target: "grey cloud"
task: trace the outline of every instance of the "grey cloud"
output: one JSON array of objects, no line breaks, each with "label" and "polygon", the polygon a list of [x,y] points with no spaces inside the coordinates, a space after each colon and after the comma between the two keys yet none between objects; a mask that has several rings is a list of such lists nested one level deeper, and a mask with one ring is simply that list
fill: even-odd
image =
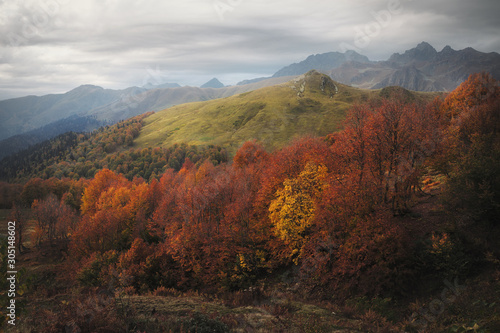
[{"label": "grey cloud", "polygon": [[[0,98],[25,95],[67,91],[80,84],[96,84],[111,88],[121,88],[140,84],[149,78],[149,71],[158,69],[161,79],[188,85],[199,84],[214,76],[236,82],[243,79],[272,74],[281,67],[301,60],[310,54],[340,50],[342,43],[354,45],[357,31],[377,22],[374,13],[385,11],[395,0],[359,1],[345,0],[332,1],[282,0],[244,0],[230,2],[226,0],[191,0],[180,2],[133,0],[89,0],[78,2],[63,0],[44,0],[43,3],[58,3],[45,13],[51,20],[43,20],[41,2],[12,0],[8,2],[0,2]],[[423,1],[399,0],[401,10],[392,15],[388,26],[382,27],[359,52],[375,60],[387,58],[390,54],[410,48],[422,41],[428,41],[438,49],[448,45],[458,49],[471,46],[485,52],[500,51],[499,22],[497,17],[500,7],[498,1],[473,1],[461,0]],[[38,14],[37,32],[26,37],[27,26],[33,23]],[[221,3],[234,4],[221,14],[216,5]],[[12,36],[21,36],[19,45],[12,43]]]}]

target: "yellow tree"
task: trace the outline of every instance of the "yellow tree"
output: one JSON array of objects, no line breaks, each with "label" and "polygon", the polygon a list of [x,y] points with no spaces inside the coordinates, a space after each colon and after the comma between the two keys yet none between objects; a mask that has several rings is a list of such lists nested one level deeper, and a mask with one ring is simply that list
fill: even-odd
[{"label": "yellow tree", "polygon": [[[311,227],[315,211],[315,201],[326,186],[325,180],[327,175],[327,168],[323,165],[319,165],[309,162],[304,168],[297,178],[285,180],[282,188],[276,192],[276,197],[271,203],[269,209],[270,215],[270,219],[275,228],[276,235],[291,247],[293,256],[300,252],[306,238],[308,229]],[[298,257],[295,257],[294,262],[297,263]]]}]

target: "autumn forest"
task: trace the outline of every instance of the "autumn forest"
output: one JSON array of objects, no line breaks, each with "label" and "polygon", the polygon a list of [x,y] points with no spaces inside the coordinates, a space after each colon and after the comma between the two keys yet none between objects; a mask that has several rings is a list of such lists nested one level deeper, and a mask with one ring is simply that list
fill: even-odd
[{"label": "autumn forest", "polygon": [[[354,103],[347,112],[341,130],[324,136],[301,136],[279,149],[270,150],[257,140],[246,141],[235,153],[220,145],[191,145],[183,143],[160,147],[137,147],[134,142],[150,112],[89,133],[67,133],[1,160],[0,207],[10,221],[16,220],[16,246],[21,269],[18,276],[19,332],[332,332],[334,327],[340,332],[467,332],[493,332],[500,329],[500,241],[500,85],[488,73],[475,74],[450,93],[419,99],[403,88],[387,89],[384,95]],[[443,288],[450,288],[447,300],[441,299]],[[1,295],[3,321],[7,298]],[[182,309],[177,301],[193,305]]]}]

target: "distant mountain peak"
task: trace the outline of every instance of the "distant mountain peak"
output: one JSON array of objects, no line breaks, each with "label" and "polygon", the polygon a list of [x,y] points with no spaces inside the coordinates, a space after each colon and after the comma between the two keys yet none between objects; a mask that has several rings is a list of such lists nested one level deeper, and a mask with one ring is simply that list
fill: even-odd
[{"label": "distant mountain peak", "polygon": [[367,62],[369,62],[369,59],[365,56],[364,56],[353,50],[348,50],[343,54],[345,55],[347,59],[352,60],[359,61],[359,59],[368,60]]},{"label": "distant mountain peak", "polygon": [[450,47],[452,46],[446,45],[441,51],[440,53],[449,54],[457,51],[455,51],[455,50]]},{"label": "distant mountain peak", "polygon": [[69,91],[68,92],[68,93],[77,91],[81,91],[98,90],[105,90],[102,87],[90,84],[83,84],[85,85],[80,85],[80,86],[73,89]]},{"label": "distant mountain peak", "polygon": [[435,57],[438,53],[435,48],[426,42],[422,42],[416,46],[416,47],[406,51],[405,50],[405,54],[395,53],[390,57],[389,61],[393,62],[406,63],[413,61],[428,61]]},{"label": "distant mountain peak", "polygon": [[202,88],[223,88],[224,86],[224,84],[220,82],[217,78],[213,78],[201,86],[199,87]]},{"label": "distant mountain peak", "polygon": [[417,50],[429,52],[437,52],[433,46],[428,43],[424,41],[417,45],[415,49]]}]

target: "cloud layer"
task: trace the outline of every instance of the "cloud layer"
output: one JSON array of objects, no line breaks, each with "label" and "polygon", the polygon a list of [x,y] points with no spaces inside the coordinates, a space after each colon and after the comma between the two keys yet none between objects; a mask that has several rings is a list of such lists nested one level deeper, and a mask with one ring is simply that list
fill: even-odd
[{"label": "cloud layer", "polygon": [[93,84],[116,89],[149,83],[177,82],[182,85],[200,85],[216,75],[224,84],[233,84],[242,79],[271,75],[285,65],[302,60],[308,55],[352,48],[374,60],[385,59],[395,52],[401,52],[426,40],[439,50],[447,45],[460,49],[470,46],[484,52],[500,52],[500,24],[498,18],[500,3],[495,0],[472,1],[464,0],[419,1],[405,0],[339,0],[335,1],[277,0],[195,0],[173,1],[145,0],[84,0],[79,2],[66,0],[0,0],[0,99],[28,95],[64,92],[82,84]]}]

